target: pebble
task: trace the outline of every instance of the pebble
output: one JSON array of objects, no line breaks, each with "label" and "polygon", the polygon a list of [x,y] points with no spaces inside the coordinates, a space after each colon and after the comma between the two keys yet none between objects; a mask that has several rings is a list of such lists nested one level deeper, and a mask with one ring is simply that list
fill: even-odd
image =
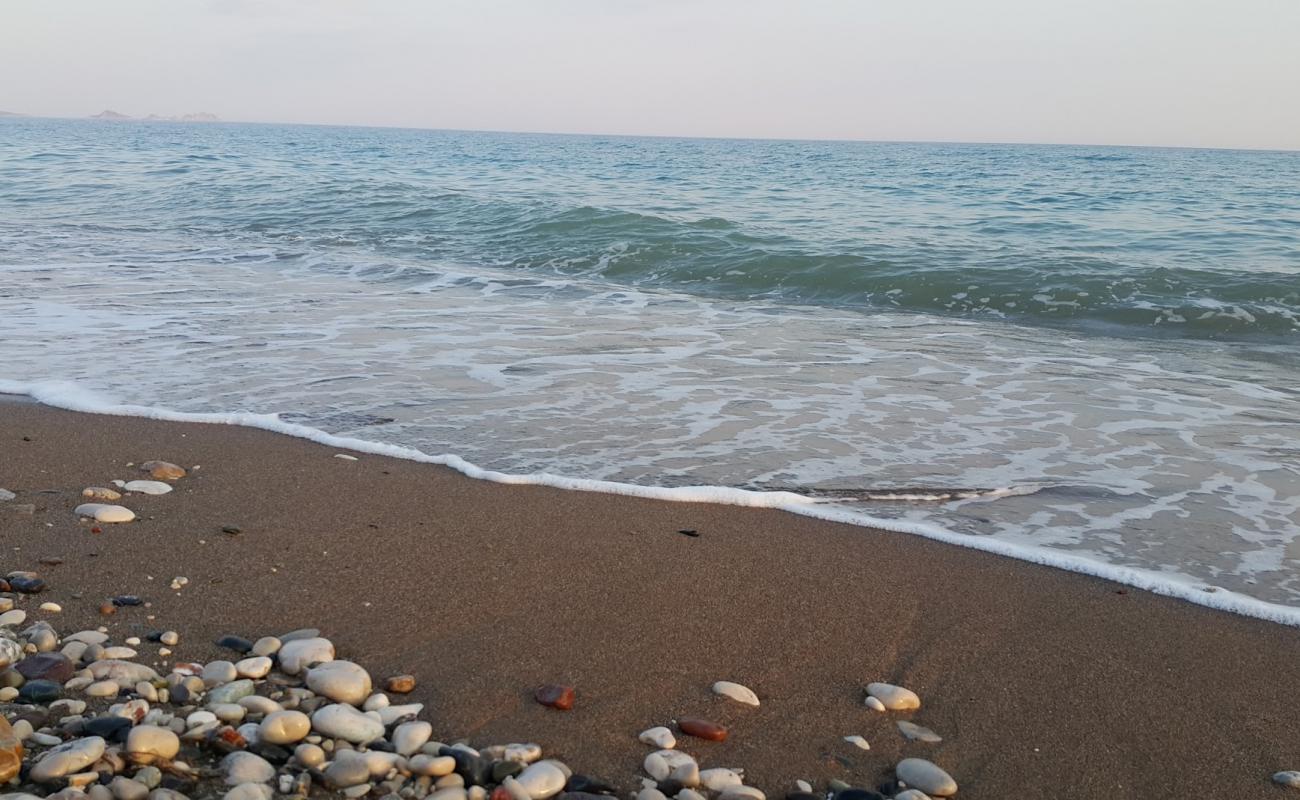
[{"label": "pebble", "polygon": [[900,793],[895,795],[893,800],[932,800],[929,796],[917,789],[907,789]]},{"label": "pebble", "polygon": [[910,690],[903,687],[879,682],[868,684],[867,689],[868,696],[874,697],[887,709],[893,711],[902,711],[918,709],[922,705],[919,696]]},{"label": "pebble", "polygon": [[179,634],[175,631],[169,631],[164,632],[160,635],[159,640],[162,644],[173,647],[179,643],[180,639]]},{"label": "pebble", "polygon": [[416,683],[414,676],[406,674],[389,677],[384,684],[384,691],[399,694],[407,694],[414,690]]},{"label": "pebble", "polygon": [[918,741],[929,743],[937,743],[942,741],[942,738],[932,730],[923,726],[904,720],[899,720],[896,724],[903,736],[909,740]]},{"label": "pebble", "polygon": [[916,758],[907,758],[899,762],[895,769],[896,778],[911,787],[918,789],[926,794],[936,797],[947,797],[957,793],[958,785],[949,774],[928,760]]},{"label": "pebble", "polygon": [[180,741],[176,733],[167,728],[150,725],[138,725],[130,730],[126,742],[126,752],[131,761],[138,764],[149,764],[155,761],[167,761],[175,757],[180,747]]},{"label": "pebble", "polygon": [[1272,777],[1273,782],[1281,786],[1300,789],[1300,771],[1295,771],[1282,771],[1275,773]]},{"label": "pebble", "polygon": [[431,739],[433,731],[432,725],[425,721],[413,721],[399,724],[394,730],[390,738],[396,752],[404,756],[412,755]]},{"label": "pebble", "polygon": [[575,697],[575,693],[573,687],[555,684],[547,684],[538,688],[534,694],[535,700],[541,704],[564,712],[573,708]]},{"label": "pebble", "polygon": [[882,712],[887,711],[886,707],[878,698],[868,695],[865,701],[865,705],[875,711]]},{"label": "pebble", "polygon": [[238,751],[229,754],[222,760],[222,767],[227,785],[236,786],[247,783],[267,783],[275,777],[276,769],[272,764],[262,757],[250,752]]},{"label": "pebble", "polygon": [[27,680],[45,679],[62,684],[71,679],[76,670],[71,658],[62,653],[39,653],[27,657],[15,665],[14,669]]},{"label": "pebble", "polygon": [[567,781],[569,776],[552,761],[540,761],[525,768],[514,780],[526,793],[531,800],[546,800],[562,791]]},{"label": "pebble", "polygon": [[449,774],[454,771],[456,764],[455,759],[449,756],[438,756],[427,754],[419,754],[410,758],[408,762],[409,769],[416,774],[431,777],[439,777]]},{"label": "pebble", "polygon": [[326,758],[326,753],[322,748],[315,744],[308,743],[298,744],[294,751],[294,757],[297,762],[302,765],[309,768],[316,767],[325,762]]},{"label": "pebble", "polygon": [[223,635],[215,641],[215,645],[222,648],[229,649],[241,654],[245,654],[251,651],[254,643],[245,638],[233,635]]},{"label": "pebble", "polygon": [[365,669],[350,661],[339,660],[325,662],[309,669],[305,681],[308,688],[337,702],[358,706],[370,695],[372,687],[371,677]]},{"label": "pebble", "polygon": [[851,735],[843,737],[845,741],[863,750],[870,750],[870,746],[866,739],[859,735]]},{"label": "pebble", "polygon": [[21,766],[24,749],[20,740],[5,717],[0,714],[0,786],[2,786],[19,774]]},{"label": "pebble", "polygon": [[51,783],[72,774],[80,772],[97,761],[105,754],[106,742],[102,737],[92,736],[72,740],[51,750],[31,768],[30,779],[38,783]]},{"label": "pebble", "polygon": [[329,640],[317,637],[297,638],[291,640],[281,636],[282,646],[279,651],[280,669],[288,675],[297,675],[313,663],[333,661],[335,653],[334,646]]},{"label": "pebble", "polygon": [[259,727],[259,735],[263,741],[279,745],[291,744],[301,741],[311,732],[311,719],[305,714],[295,710],[285,710],[272,712],[264,718]]},{"label": "pebble", "polygon": [[281,642],[278,638],[271,636],[259,638],[254,644],[250,652],[255,656],[270,656],[278,652],[281,647]]},{"label": "pebble", "polygon": [[279,711],[283,710],[282,706],[278,703],[270,698],[257,695],[251,695],[242,698],[238,701],[239,705],[247,709],[250,713],[266,716]]},{"label": "pebble", "polygon": [[115,776],[108,785],[108,789],[116,800],[144,800],[149,792],[149,788],[144,783],[122,776]]},{"label": "pebble", "polygon": [[87,498],[100,501],[115,501],[121,499],[122,494],[114,490],[102,487],[89,487],[83,490],[82,495]]},{"label": "pebble", "polygon": [[270,671],[273,665],[272,659],[266,656],[255,656],[238,661],[234,665],[238,676],[243,678],[258,679],[265,677]]},{"label": "pebble", "polygon": [[27,611],[20,609],[15,609],[0,614],[0,626],[4,626],[15,627],[22,624],[27,619]]},{"label": "pebble", "polygon": [[759,706],[760,702],[756,694],[749,688],[740,684],[728,681],[718,681],[713,684],[712,691],[716,694],[746,705]]},{"label": "pebble", "polygon": [[733,770],[725,768],[712,768],[700,771],[700,780],[702,785],[712,791],[719,792],[729,787],[741,785],[743,782],[739,774]]},{"label": "pebble", "polygon": [[141,470],[149,473],[151,477],[157,480],[177,480],[186,476],[187,473],[185,469],[173,463],[159,460],[149,460],[140,465]]},{"label": "pebble", "polygon": [[673,749],[676,745],[676,739],[672,732],[669,728],[662,726],[658,726],[643,731],[638,737],[639,741],[656,747],[662,749]]},{"label": "pebble", "polygon": [[255,693],[255,685],[253,681],[248,679],[239,679],[212,689],[207,696],[207,701],[209,705],[232,703],[237,704],[241,699]]},{"label": "pebble", "polygon": [[720,725],[703,719],[691,717],[684,717],[679,719],[677,723],[680,730],[688,735],[707,740],[721,742],[727,739],[728,733],[726,729]]},{"label": "pebble", "polygon": [[154,480],[133,480],[125,483],[122,488],[128,492],[152,495],[161,495],[171,492],[174,488],[169,484]]},{"label": "pebble", "polygon": [[643,761],[643,768],[646,773],[657,782],[665,781],[669,777],[671,770],[667,762],[662,756],[657,753],[649,753]]},{"label": "pebble", "polygon": [[89,503],[78,505],[74,511],[78,516],[92,518],[99,523],[122,523],[129,522],[135,519],[135,514],[128,508],[118,505],[95,503]]},{"label": "pebble", "polygon": [[60,613],[62,610],[62,606],[53,602],[44,602],[39,606],[40,610],[51,613]]},{"label": "pebble", "polygon": [[311,716],[312,728],[325,735],[359,744],[373,741],[382,738],[384,733],[384,724],[379,720],[348,705],[338,704],[323,707],[315,711]]},{"label": "pebble", "polygon": [[762,791],[753,786],[739,785],[726,788],[719,795],[718,800],[766,800],[765,795]]},{"label": "pebble", "polygon": [[273,790],[269,785],[261,783],[245,783],[233,787],[223,795],[223,800],[273,800]]},{"label": "pebble", "polygon": [[25,682],[19,689],[19,699],[34,703],[48,703],[60,697],[62,692],[61,684],[52,681],[40,679]]},{"label": "pebble", "polygon": [[800,779],[795,781],[796,788],[801,792],[806,793],[810,793],[813,791],[813,787],[808,781]]}]

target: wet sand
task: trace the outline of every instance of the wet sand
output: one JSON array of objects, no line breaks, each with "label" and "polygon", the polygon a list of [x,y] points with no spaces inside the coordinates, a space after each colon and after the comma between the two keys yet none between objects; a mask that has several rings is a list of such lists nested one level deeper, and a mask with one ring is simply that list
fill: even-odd
[{"label": "wet sand", "polygon": [[[903,756],[929,757],[958,779],[961,798],[1286,797],[1268,778],[1275,770],[1300,768],[1300,631],[1187,604],[1100,580],[917,538],[756,509],[667,502],[475,481],[443,468],[360,453],[357,462],[334,458],[335,449],[259,430],[74,413],[11,400],[0,402],[0,485],[19,497],[0,506],[0,568],[39,570],[52,589],[20,604],[36,620],[41,599],[63,604],[59,630],[108,624],[117,638],[170,627],[183,635],[174,657],[191,661],[230,656],[210,644],[221,633],[257,636],[316,626],[377,677],[412,672],[437,738],[481,744],[534,740],[576,769],[634,789],[647,748],[635,734],[685,714],[726,723],[732,734],[724,744],[679,738],[704,766],[745,767],[748,781],[779,798],[801,777],[823,790],[830,778],[874,787]],[[200,466],[168,496],[127,496],[140,520],[95,532],[72,514],[84,487],[145,476],[125,464],[150,459]],[[863,685],[878,680],[904,684],[922,695],[923,708],[908,714],[878,714],[863,706]],[[548,681],[575,685],[578,705],[567,714],[536,705],[530,693]],[[758,692],[763,706],[754,709],[712,696],[708,687],[719,678],[743,683]],[[893,725],[910,718],[945,737],[940,744],[906,743]],[[143,595],[152,605],[99,617],[102,600],[124,592]],[[872,744],[866,753],[841,740],[858,733]],[[191,581],[180,592],[167,589],[176,575]],[[140,660],[154,664],[156,649],[146,644]]]}]

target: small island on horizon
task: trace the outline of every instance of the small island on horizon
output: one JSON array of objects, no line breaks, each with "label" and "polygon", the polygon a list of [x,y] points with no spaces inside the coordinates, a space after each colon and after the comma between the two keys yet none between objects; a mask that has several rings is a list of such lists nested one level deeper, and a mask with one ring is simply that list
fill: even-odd
[{"label": "small island on horizon", "polygon": [[216,115],[208,112],[199,112],[180,115],[164,116],[155,114],[151,114],[145,117],[134,117],[109,109],[107,109],[97,114],[91,115],[91,119],[115,121],[155,121],[178,122],[221,122],[220,118]]}]

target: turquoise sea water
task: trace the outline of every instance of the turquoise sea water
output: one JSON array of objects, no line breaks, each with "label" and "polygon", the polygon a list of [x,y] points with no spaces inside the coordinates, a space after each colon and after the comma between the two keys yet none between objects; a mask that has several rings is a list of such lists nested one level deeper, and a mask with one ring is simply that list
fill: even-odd
[{"label": "turquoise sea water", "polygon": [[254,410],[361,438],[459,454],[484,467],[662,486],[697,484],[809,492],[864,515],[1013,543],[1030,552],[1065,552],[1207,590],[1228,590],[1300,608],[1300,153],[1078,147],[650,139],[231,124],[199,125],[17,119],[0,121],[0,378],[12,387],[63,382],[67,390],[188,411]]}]

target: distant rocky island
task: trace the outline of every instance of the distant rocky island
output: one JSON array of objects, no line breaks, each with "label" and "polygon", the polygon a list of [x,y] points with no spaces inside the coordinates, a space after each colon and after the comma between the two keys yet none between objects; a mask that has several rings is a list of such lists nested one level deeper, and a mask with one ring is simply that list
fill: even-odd
[{"label": "distant rocky island", "polygon": [[0,117],[12,117],[25,116],[19,113],[0,110]]},{"label": "distant rocky island", "polygon": [[120,121],[128,120],[151,121],[184,122],[217,122],[221,121],[215,114],[204,112],[190,113],[177,116],[163,116],[155,114],[151,114],[145,117],[134,117],[112,110],[105,110],[89,118],[94,119]]}]

